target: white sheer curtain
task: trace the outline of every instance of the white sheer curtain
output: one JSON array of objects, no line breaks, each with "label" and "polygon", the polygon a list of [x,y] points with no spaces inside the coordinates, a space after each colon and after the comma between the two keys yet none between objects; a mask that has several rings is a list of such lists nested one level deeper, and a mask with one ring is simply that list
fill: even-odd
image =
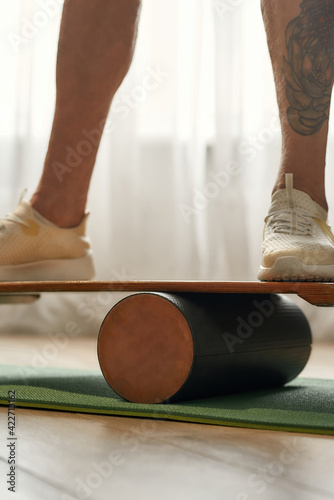
[{"label": "white sheer curtain", "polygon": [[[90,220],[89,231],[95,255],[98,279],[186,279],[255,280],[260,260],[263,220],[270,202],[270,195],[279,162],[280,136],[272,74],[258,0],[143,0],[143,8],[134,62],[114,101],[94,172],[89,199]],[[55,92],[55,65],[61,0],[13,0],[10,4],[0,5],[0,57],[2,62],[0,132],[1,161],[0,210],[3,215],[14,207],[22,190],[26,187],[31,195],[40,174],[51,124]],[[119,297],[107,295],[72,295],[48,295],[32,306],[2,306],[0,313],[0,331],[23,331],[56,332],[62,330],[66,321],[73,320],[79,324],[82,332],[96,332],[100,318]],[[312,322],[315,335],[333,337],[334,312],[303,306]],[[327,179],[329,204],[333,199],[333,136],[331,132]]]}]

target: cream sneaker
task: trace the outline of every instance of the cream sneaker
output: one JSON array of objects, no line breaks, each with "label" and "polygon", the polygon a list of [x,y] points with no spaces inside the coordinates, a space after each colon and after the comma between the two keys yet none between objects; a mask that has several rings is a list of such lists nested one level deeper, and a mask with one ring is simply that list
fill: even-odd
[{"label": "cream sneaker", "polygon": [[293,174],[285,174],[286,188],[274,193],[268,215],[265,220],[264,239],[262,246],[262,264],[259,270],[258,279],[265,281],[334,281],[334,237],[327,222],[327,212],[313,200],[308,194],[293,188]]},{"label": "cream sneaker", "polygon": [[32,281],[65,280],[88,280],[93,278],[95,273],[89,239],[85,235],[85,228],[88,214],[85,215],[82,221],[78,226],[71,228],[60,228],[43,217],[27,202],[21,199],[13,213],[7,215],[4,219],[0,219],[0,281]]}]

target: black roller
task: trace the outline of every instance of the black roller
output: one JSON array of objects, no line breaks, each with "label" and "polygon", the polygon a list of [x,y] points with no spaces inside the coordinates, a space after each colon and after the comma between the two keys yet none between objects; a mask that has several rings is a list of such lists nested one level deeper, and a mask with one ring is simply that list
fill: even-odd
[{"label": "black roller", "polygon": [[240,391],[279,387],[296,377],[305,366],[310,354],[312,338],[308,322],[300,308],[291,300],[281,295],[194,293],[177,294],[163,293],[143,293],[129,296],[118,303],[110,310],[101,327],[98,344],[98,353],[101,369],[107,381],[114,391],[129,401],[147,403],[170,402],[215,396]]}]

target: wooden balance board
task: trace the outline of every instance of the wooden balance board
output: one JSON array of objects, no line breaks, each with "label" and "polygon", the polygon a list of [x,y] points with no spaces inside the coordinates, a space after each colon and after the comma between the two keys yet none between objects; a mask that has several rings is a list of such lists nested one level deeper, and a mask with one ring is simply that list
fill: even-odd
[{"label": "wooden balance board", "polygon": [[215,396],[240,391],[280,387],[297,376],[305,366],[310,355],[312,339],[309,325],[301,309],[285,294],[295,294],[313,305],[334,306],[334,283],[294,282],[231,282],[209,281],[49,281],[45,282],[0,282],[0,303],[29,303],[45,292],[95,292],[99,291],[136,292],[119,301],[107,314],[101,326],[98,339],[98,354],[100,366],[105,379],[114,391],[128,401],[142,403],[160,403]]}]

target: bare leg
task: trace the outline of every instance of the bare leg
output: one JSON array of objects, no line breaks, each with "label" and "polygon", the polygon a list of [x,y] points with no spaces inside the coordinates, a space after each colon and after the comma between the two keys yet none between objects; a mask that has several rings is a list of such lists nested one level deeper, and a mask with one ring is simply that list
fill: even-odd
[{"label": "bare leg", "polygon": [[[137,30],[140,6],[140,0],[65,0],[60,33],[57,66],[57,98],[53,126],[43,172],[39,185],[31,200],[32,206],[49,220],[61,227],[70,227],[79,224],[84,214],[89,185],[104,124],[114,95],[127,72],[131,63]],[[88,142],[86,134],[95,131]],[[77,156],[72,151],[79,152]]]},{"label": "bare leg", "polygon": [[283,143],[281,164],[273,192],[285,187],[284,173],[293,173],[294,187],[308,194],[327,211],[327,204],[325,194],[325,161],[327,141],[329,109],[334,76],[334,0],[261,0],[262,9],[274,74],[281,122]]}]

